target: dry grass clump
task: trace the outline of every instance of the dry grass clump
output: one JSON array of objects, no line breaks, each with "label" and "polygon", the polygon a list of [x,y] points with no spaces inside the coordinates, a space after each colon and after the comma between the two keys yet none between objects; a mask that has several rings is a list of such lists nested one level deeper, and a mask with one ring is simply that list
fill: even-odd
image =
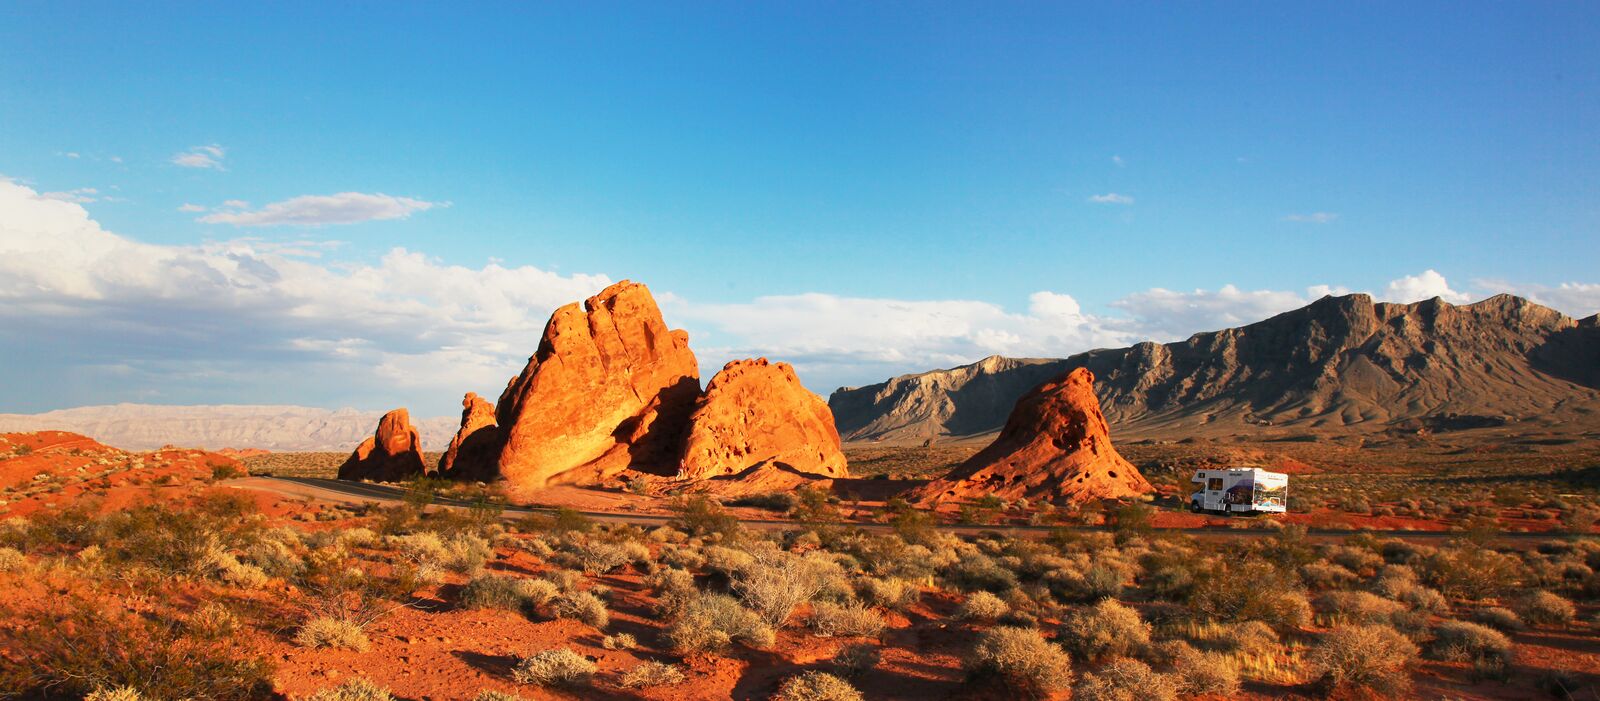
[{"label": "dry grass clump", "polygon": [[187,617],[185,622],[189,631],[199,637],[212,640],[221,640],[234,634],[242,626],[239,617],[225,605],[217,602],[207,602],[199,607]]},{"label": "dry grass clump", "polygon": [[1393,615],[1406,609],[1403,604],[1367,592],[1357,591],[1329,591],[1318,596],[1315,603],[1315,608],[1321,611],[1334,623],[1353,623],[1362,624],[1381,623],[1389,621]]},{"label": "dry grass clump", "polygon": [[827,602],[819,602],[813,607],[809,621],[812,628],[819,636],[826,637],[842,636],[875,637],[884,629],[885,623],[882,617],[872,608],[857,602],[849,602],[842,604]]},{"label": "dry grass clump", "polygon": [[842,647],[835,655],[832,660],[835,667],[848,677],[854,677],[866,672],[877,666],[881,659],[881,653],[877,647],[871,644],[857,643]]},{"label": "dry grass clump", "polygon": [[921,588],[914,582],[896,577],[877,578],[865,577],[857,581],[856,590],[859,596],[868,603],[891,610],[899,611],[904,610],[915,604],[921,598]]},{"label": "dry grass clump", "polygon": [[609,613],[604,601],[589,591],[562,594],[549,603],[550,613],[556,618],[579,620],[595,628],[604,628],[609,622]]},{"label": "dry grass clump", "polygon": [[961,620],[974,621],[994,621],[1009,612],[1010,608],[1004,601],[994,594],[987,591],[978,590],[969,595],[956,612],[956,617]]},{"label": "dry grass clump", "polygon": [[1522,619],[1512,610],[1501,607],[1487,607],[1473,612],[1472,621],[1505,632],[1515,632],[1523,630],[1527,627]]},{"label": "dry grass clump", "polygon": [[772,627],[781,628],[800,605],[813,601],[830,588],[849,591],[849,584],[838,584],[844,577],[843,568],[835,561],[819,554],[814,553],[804,557],[784,556],[772,558],[770,562],[755,562],[737,567],[732,578],[731,588],[745,604],[758,613]]},{"label": "dry grass clump", "polygon": [[1465,662],[1501,667],[1509,664],[1512,653],[1512,644],[1505,635],[1489,627],[1470,622],[1450,620],[1442,622],[1433,630],[1434,640],[1429,648],[1430,656],[1446,661]]},{"label": "dry grass clump", "polygon": [[736,641],[755,648],[769,648],[775,641],[775,632],[759,615],[741,605],[738,600],[726,595],[701,593],[684,602],[682,608],[663,634],[664,639],[673,650],[682,653],[719,650]]},{"label": "dry grass clump", "polygon": [[661,662],[651,661],[639,664],[623,674],[620,681],[621,686],[629,689],[650,687],[671,686],[683,683],[688,678],[678,666]]},{"label": "dry grass clump", "polygon": [[519,660],[512,671],[513,680],[520,684],[563,687],[584,687],[589,685],[596,671],[595,663],[567,648],[558,648],[539,652]]},{"label": "dry grass clump", "polygon": [[605,636],[602,640],[602,646],[608,650],[627,650],[635,648],[638,644],[637,640],[633,635],[626,633],[620,633],[618,634]]},{"label": "dry grass clump", "polygon": [[527,701],[524,697],[496,690],[481,690],[471,701]]},{"label": "dry grass clump", "polygon": [[1240,679],[1238,670],[1232,661],[1223,655],[1198,651],[1186,644],[1180,643],[1173,660],[1174,673],[1180,692],[1186,695],[1211,695],[1230,698],[1239,691]]},{"label": "dry grass clump", "polygon": [[306,697],[306,701],[392,701],[393,697],[388,690],[362,678],[356,678],[349,680],[338,686],[320,690]]},{"label": "dry grass clump", "polygon": [[1383,625],[1362,625],[1336,628],[1325,634],[1311,650],[1307,659],[1319,675],[1319,684],[1329,691],[1370,691],[1387,695],[1399,695],[1410,687],[1410,677],[1407,668],[1419,654],[1416,645],[1394,629]]},{"label": "dry grass clump", "polygon": [[15,548],[7,546],[8,547],[0,547],[0,572],[12,572],[20,570],[25,566],[27,561],[22,552]]},{"label": "dry grass clump", "polygon": [[369,641],[362,628],[359,624],[349,620],[325,616],[308,619],[295,635],[295,642],[302,647],[319,648],[347,649],[363,652],[369,648]]},{"label": "dry grass clump", "polygon": [[1360,579],[1359,575],[1340,565],[1318,560],[1301,566],[1300,575],[1307,587],[1314,590],[1321,590],[1346,588],[1353,585]]},{"label": "dry grass clump", "polygon": [[1070,686],[1074,678],[1070,656],[1058,646],[1045,640],[1036,629],[1026,628],[1001,627],[986,631],[980,636],[966,664],[968,671],[976,678],[990,677],[999,679],[1010,689],[1020,694],[1045,696]]},{"label": "dry grass clump", "polygon": [[484,574],[470,580],[460,593],[459,598],[461,606],[470,609],[482,609],[489,608],[511,610],[518,610],[547,603],[558,595],[559,589],[550,581],[519,578],[496,574]]},{"label": "dry grass clump", "polygon": [[1186,603],[1200,617],[1229,622],[1257,620],[1276,626],[1304,626],[1311,622],[1312,608],[1304,593],[1300,591],[1298,577],[1284,573],[1267,562],[1252,559],[1241,562],[1218,561],[1197,574]]},{"label": "dry grass clump", "polygon": [[620,545],[603,541],[581,534],[576,534],[566,540],[559,546],[567,557],[563,558],[578,566],[585,574],[592,575],[604,574],[616,570],[632,560],[630,552]]},{"label": "dry grass clump", "polygon": [[145,697],[132,687],[124,686],[117,687],[105,687],[94,690],[83,698],[83,701],[145,701]]},{"label": "dry grass clump", "polygon": [[1576,609],[1572,602],[1555,594],[1542,590],[1535,590],[1520,598],[1514,604],[1514,609],[1526,623],[1533,625],[1558,625],[1570,623],[1576,617]]},{"label": "dry grass clump", "polygon": [[772,697],[773,701],[863,701],[863,695],[846,681],[838,677],[824,672],[810,671],[786,679],[780,686],[776,694]]},{"label": "dry grass clump", "polygon": [[1146,664],[1140,661],[1126,658],[1117,658],[1097,672],[1085,673],[1081,681],[1073,687],[1072,698],[1076,701],[1175,701],[1179,691],[1179,679],[1174,675],[1155,672]]},{"label": "dry grass clump", "polygon": [[1150,643],[1151,628],[1139,615],[1137,611],[1112,599],[1105,599],[1090,607],[1074,611],[1064,619],[1058,633],[1058,640],[1063,647],[1085,659],[1091,660],[1111,656],[1125,656],[1143,651]]},{"label": "dry grass clump", "polygon": [[1438,551],[1423,559],[1419,565],[1425,581],[1449,597],[1477,600],[1493,597],[1517,585],[1522,580],[1523,568],[1518,558],[1481,546],[1467,545]]}]

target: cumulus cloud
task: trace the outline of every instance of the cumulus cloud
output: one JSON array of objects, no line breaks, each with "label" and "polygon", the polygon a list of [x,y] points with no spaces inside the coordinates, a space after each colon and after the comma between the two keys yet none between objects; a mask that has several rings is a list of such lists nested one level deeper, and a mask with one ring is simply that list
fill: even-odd
[{"label": "cumulus cloud", "polygon": [[1283,221],[1298,223],[1325,224],[1331,223],[1339,218],[1339,214],[1328,212],[1313,212],[1305,214],[1290,214],[1283,217]]},{"label": "cumulus cloud", "polygon": [[1471,295],[1451,289],[1445,277],[1436,271],[1429,269],[1419,274],[1407,276],[1390,282],[1382,295],[1382,300],[1403,303],[1410,303],[1439,297],[1450,303],[1465,303],[1473,300]]},{"label": "cumulus cloud", "polygon": [[207,169],[222,170],[226,151],[225,147],[215,144],[198,146],[171,156],[170,162],[181,167],[201,169]]},{"label": "cumulus cloud", "polygon": [[243,227],[304,226],[318,226],[409,218],[410,214],[449,204],[404,197],[396,197],[380,193],[343,192],[331,195],[308,195],[268,204],[256,210],[247,209],[248,203],[237,200],[230,200],[224,203],[225,211],[218,211],[199,218],[201,223],[226,224]]},{"label": "cumulus cloud", "polygon": [[535,347],[544,323],[556,306],[591,295],[611,281],[603,275],[563,275],[528,266],[508,267],[494,262],[477,268],[447,265],[418,252],[396,247],[375,262],[324,263],[312,257],[327,247],[321,242],[273,243],[243,240],[187,246],[147,244],[106,231],[77,203],[46,198],[25,185],[0,180],[0,341],[0,346],[37,354],[41,362],[128,366],[134,379],[153,385],[182,387],[222,381],[288,383],[310,394],[329,386],[352,387],[364,382],[389,390],[426,387],[444,393],[497,390]]},{"label": "cumulus cloud", "polygon": [[41,198],[82,204],[96,202],[99,198],[99,191],[95,188],[78,188],[73,190],[39,193]]},{"label": "cumulus cloud", "polygon": [[1113,192],[1111,193],[1092,195],[1088,198],[1090,202],[1100,204],[1105,204],[1128,205],[1134,203],[1134,197]]},{"label": "cumulus cloud", "polygon": [[204,212],[207,208],[201,205],[186,203],[177,208],[177,211],[188,213],[193,213]]}]

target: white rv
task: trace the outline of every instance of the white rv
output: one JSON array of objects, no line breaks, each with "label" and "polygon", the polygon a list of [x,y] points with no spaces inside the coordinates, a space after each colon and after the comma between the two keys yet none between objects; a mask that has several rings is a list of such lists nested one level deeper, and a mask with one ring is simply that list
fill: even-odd
[{"label": "white rv", "polygon": [[1288,475],[1255,468],[1199,470],[1191,480],[1200,485],[1200,490],[1192,494],[1190,506],[1192,511],[1220,511],[1226,513],[1250,513],[1255,512],[1286,513]]}]

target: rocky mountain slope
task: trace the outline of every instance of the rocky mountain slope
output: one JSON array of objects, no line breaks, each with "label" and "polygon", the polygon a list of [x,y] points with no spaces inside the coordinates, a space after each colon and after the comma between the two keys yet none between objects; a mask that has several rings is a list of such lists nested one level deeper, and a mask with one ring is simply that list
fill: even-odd
[{"label": "rocky mountain slope", "polygon": [[[257,448],[275,451],[345,451],[370,436],[384,411],[331,410],[297,406],[219,405],[174,406],[135,404],[121,404],[73,408],[36,414],[0,414],[0,432],[51,430],[68,431],[92,437],[97,441],[126,450],[150,450],[169,445],[215,450],[226,448]],[[457,417],[432,417],[415,420],[425,451],[442,451],[456,431]]]},{"label": "rocky mountain slope", "polygon": [[900,377],[881,384],[835,392],[829,400],[845,440],[900,442],[971,437],[999,430],[1015,400],[1041,381],[1082,366],[1094,372],[1104,413],[1120,436],[1157,437],[1241,434],[1262,436],[1345,435],[1392,430],[1445,430],[1512,424],[1532,430],[1580,433],[1600,431],[1600,316],[1576,320],[1522,298],[1501,295],[1460,307],[1435,299],[1407,305],[1374,302],[1367,294],[1325,297],[1305,307],[1246,326],[1199,334],[1180,342],[1097,350],[1054,361],[992,358],[965,367]]}]

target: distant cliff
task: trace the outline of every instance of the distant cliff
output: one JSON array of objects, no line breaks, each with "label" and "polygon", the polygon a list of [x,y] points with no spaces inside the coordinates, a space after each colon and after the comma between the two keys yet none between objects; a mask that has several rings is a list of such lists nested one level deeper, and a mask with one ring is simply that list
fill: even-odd
[{"label": "distant cliff", "polygon": [[[294,406],[227,405],[201,406],[175,406],[132,404],[119,404],[76,408],[29,415],[0,413],[0,432],[62,430],[87,435],[103,443],[128,450],[147,450],[170,445],[218,450],[224,448],[257,448],[275,451],[347,451],[353,445],[370,436],[383,411],[332,410]],[[424,450],[442,451],[456,430],[457,417],[439,417],[417,420]]]}]

